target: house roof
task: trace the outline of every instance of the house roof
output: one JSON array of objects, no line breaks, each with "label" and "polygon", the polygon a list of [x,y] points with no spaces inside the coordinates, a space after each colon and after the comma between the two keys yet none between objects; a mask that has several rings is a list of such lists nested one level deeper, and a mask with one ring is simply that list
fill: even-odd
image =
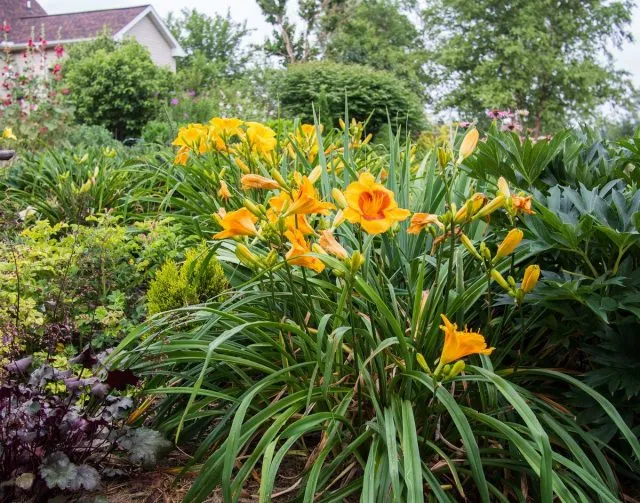
[{"label": "house roof", "polygon": [[[35,0],[31,0],[31,9],[14,9],[8,13],[21,15],[12,19],[6,16],[11,28],[9,35],[9,41],[17,45],[25,44],[33,33],[37,39],[44,30],[44,38],[50,41],[69,41],[95,38],[106,26],[113,34],[117,34],[131,23],[146,10],[151,7],[147,5],[115,9],[109,9],[51,15],[47,15]],[[0,12],[5,12],[5,3],[24,3],[26,0],[0,0]]]}]

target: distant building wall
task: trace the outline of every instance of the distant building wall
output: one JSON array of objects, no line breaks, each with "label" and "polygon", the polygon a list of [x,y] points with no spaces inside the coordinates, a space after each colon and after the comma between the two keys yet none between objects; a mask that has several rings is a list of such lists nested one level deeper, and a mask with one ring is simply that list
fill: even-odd
[{"label": "distant building wall", "polygon": [[162,35],[148,16],[146,16],[124,34],[127,36],[132,36],[140,43],[148,48],[151,54],[152,59],[156,65],[167,67],[173,71],[176,69],[175,60],[172,55],[172,48]]}]

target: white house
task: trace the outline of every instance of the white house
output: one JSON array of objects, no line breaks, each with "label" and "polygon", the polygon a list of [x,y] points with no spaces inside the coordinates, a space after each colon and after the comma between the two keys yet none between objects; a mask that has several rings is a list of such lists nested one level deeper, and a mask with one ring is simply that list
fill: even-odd
[{"label": "white house", "polygon": [[0,37],[0,47],[8,48],[12,53],[22,53],[28,44],[37,42],[42,33],[46,37],[46,51],[54,52],[56,46],[93,39],[107,28],[116,40],[128,37],[133,37],[148,49],[154,62],[158,65],[167,67],[174,71],[176,66],[175,58],[185,55],[184,51],[151,5],[113,9],[98,10],[50,15],[34,0],[0,0],[0,35],[6,31],[6,43]]}]

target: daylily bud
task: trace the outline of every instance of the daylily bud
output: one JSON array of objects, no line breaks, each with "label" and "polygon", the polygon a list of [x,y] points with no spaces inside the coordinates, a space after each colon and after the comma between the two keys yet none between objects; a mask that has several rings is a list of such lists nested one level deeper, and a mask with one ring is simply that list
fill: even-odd
[{"label": "daylily bud", "polygon": [[335,228],[339,227],[345,220],[344,212],[342,210],[338,210],[335,215],[332,223],[332,227]]},{"label": "daylily bud", "polygon": [[507,278],[507,280],[509,284],[512,288],[515,288],[516,284],[515,279],[512,275],[509,275]]},{"label": "daylily bud", "polygon": [[503,241],[499,246],[495,256],[493,260],[498,260],[511,254],[515,249],[521,241],[523,237],[523,231],[519,229],[515,228],[509,231],[509,232]]},{"label": "daylily bud", "polygon": [[238,166],[243,173],[248,174],[250,173],[250,169],[247,165],[247,164],[242,161],[241,159],[237,158],[235,160]]},{"label": "daylily bud", "polygon": [[265,262],[268,267],[273,267],[277,262],[278,255],[275,249],[272,249],[267,255],[265,258]]},{"label": "daylily bud", "polygon": [[480,242],[480,252],[483,258],[488,261],[491,261],[491,253],[489,249],[484,242]]},{"label": "daylily bud", "polygon": [[244,208],[245,207],[253,214],[257,217],[260,218],[263,216],[259,208],[253,202],[248,199],[244,199],[243,204]]},{"label": "daylily bud", "polygon": [[244,264],[251,268],[255,267],[259,265],[257,258],[244,244],[238,244],[235,251],[236,257]]},{"label": "daylily bud", "polygon": [[499,192],[507,199],[510,195],[510,191],[508,183],[504,177],[500,177],[497,183]]},{"label": "daylily bud", "polygon": [[311,246],[311,250],[315,253],[324,255],[328,255],[327,251],[322,248],[323,247],[316,243],[313,243]]},{"label": "daylily bud", "polygon": [[462,360],[457,360],[451,368],[447,376],[448,380],[454,378],[464,371],[465,367],[465,362]]},{"label": "daylily bud", "polygon": [[322,166],[318,165],[311,172],[308,176],[307,178],[313,183],[315,183],[320,177],[322,173]]},{"label": "daylily bud", "polygon": [[540,275],[540,267],[537,265],[531,265],[526,268],[521,286],[521,288],[524,293],[528,293],[532,291],[535,287],[539,279]]},{"label": "daylily bud", "polygon": [[360,268],[364,262],[364,258],[362,254],[359,250],[356,250],[356,251],[352,253],[351,261],[351,265],[352,273],[356,273]]},{"label": "daylily bud", "polygon": [[441,168],[445,168],[448,164],[451,158],[451,155],[447,148],[441,147],[439,147],[437,150],[438,163]]},{"label": "daylily bud", "polygon": [[243,190],[252,189],[276,189],[280,188],[280,184],[275,180],[255,174],[246,174],[241,177],[241,185]]},{"label": "daylily bud", "polygon": [[462,234],[460,238],[463,244],[468,251],[476,258],[480,260],[482,260],[482,256],[480,255],[475,247],[472,242],[467,235],[463,234]]},{"label": "daylily bud", "polygon": [[429,374],[431,374],[431,370],[426,361],[424,357],[421,353],[417,353],[416,358],[417,361],[423,370]]},{"label": "daylily bud", "polygon": [[284,188],[288,188],[288,185],[286,181],[278,170],[274,168],[270,172],[270,173],[272,177],[280,186]]},{"label": "daylily bud", "polygon": [[504,205],[505,197],[501,194],[497,196],[486,205],[482,208],[474,215],[473,220],[484,217],[490,214]]},{"label": "daylily bud", "polygon": [[348,205],[346,199],[343,193],[337,188],[333,188],[332,191],[332,195],[337,205],[340,209],[345,209]]},{"label": "daylily bud", "polygon": [[511,291],[511,287],[498,270],[492,268],[491,273],[491,277],[502,287],[506,290],[510,292]]},{"label": "daylily bud", "polygon": [[473,128],[467,132],[461,144],[459,151],[458,163],[460,163],[473,154],[473,153],[476,148],[479,138],[479,133],[477,129]]},{"label": "daylily bud", "polygon": [[442,369],[440,373],[442,375],[446,377],[448,377],[448,376],[451,371],[451,366],[450,364],[446,364]]}]

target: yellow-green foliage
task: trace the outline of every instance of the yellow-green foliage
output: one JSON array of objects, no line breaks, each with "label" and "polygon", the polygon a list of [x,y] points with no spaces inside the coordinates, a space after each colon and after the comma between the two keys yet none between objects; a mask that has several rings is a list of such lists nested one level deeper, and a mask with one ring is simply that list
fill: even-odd
[{"label": "yellow-green foliage", "polygon": [[166,261],[156,274],[156,278],[152,281],[147,296],[147,306],[149,314],[153,314],[199,303],[218,296],[227,288],[228,284],[222,268],[217,259],[209,254],[205,243],[196,248],[186,250],[184,263],[180,266],[173,260]]}]

